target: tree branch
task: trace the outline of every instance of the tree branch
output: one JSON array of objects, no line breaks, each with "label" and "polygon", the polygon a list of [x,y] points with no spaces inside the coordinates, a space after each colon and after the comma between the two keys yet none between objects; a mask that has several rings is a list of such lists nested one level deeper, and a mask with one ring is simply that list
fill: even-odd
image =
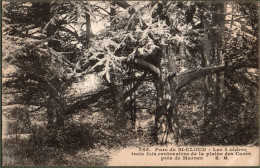
[{"label": "tree branch", "polygon": [[140,59],[134,59],[134,63],[136,63],[136,64],[148,69],[158,76],[158,78],[161,74],[159,68],[158,68],[150,63],[144,60]]},{"label": "tree branch", "polygon": [[215,66],[217,67],[213,67],[199,68],[192,71],[185,72],[177,76],[183,76],[179,82],[178,81],[177,86],[176,90],[179,90],[191,82],[202,77],[206,75],[211,74],[222,71],[223,69],[224,71],[225,66]]},{"label": "tree branch", "polygon": [[[207,75],[224,71],[231,71],[242,68],[258,68],[258,63],[253,63],[246,60],[237,60],[232,63],[227,64],[229,65],[224,65],[212,67],[199,68],[197,69],[187,71],[178,75],[177,77],[181,77],[181,78],[181,80],[177,83],[177,87],[176,90],[179,90],[188,84],[195,80]],[[180,76],[184,76],[182,77]]]}]

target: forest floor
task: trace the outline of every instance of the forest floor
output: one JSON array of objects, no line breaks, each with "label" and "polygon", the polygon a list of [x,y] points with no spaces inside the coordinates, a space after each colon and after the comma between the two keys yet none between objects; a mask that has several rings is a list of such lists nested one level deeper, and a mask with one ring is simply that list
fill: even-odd
[{"label": "forest floor", "polygon": [[115,164],[116,159],[121,152],[130,149],[137,149],[141,146],[149,146],[146,140],[140,138],[136,139],[129,140],[126,145],[121,146],[120,144],[114,145],[113,147],[109,147],[106,145],[95,145],[95,147],[91,149],[81,149],[75,152],[69,153],[71,152],[66,152],[60,149],[46,150],[37,151],[33,145],[31,147],[28,141],[28,137],[24,138],[17,138],[19,139],[11,138],[7,138],[3,139],[3,146],[2,151],[3,161],[3,165],[8,166],[19,166],[17,165],[24,166],[42,165],[51,166],[60,166],[64,165],[69,166],[106,166]]},{"label": "forest floor", "polygon": [[110,148],[106,146],[97,146],[93,149],[87,150],[81,150],[76,153],[78,154],[72,155],[66,155],[66,159],[68,162],[67,166],[68,165],[76,165],[101,166],[111,166],[115,165],[119,158],[120,159],[121,159],[125,156],[121,156],[124,152],[129,150],[130,149],[136,150],[140,147],[148,147],[149,145],[145,139],[143,139],[137,138],[139,139],[135,139],[129,140],[129,141],[127,146],[122,146],[118,145],[111,148]]},{"label": "forest floor", "polygon": [[109,161],[111,160],[113,155],[117,153],[120,150],[118,149],[109,149],[102,146],[102,147],[97,148],[89,150],[81,150],[76,153],[78,154],[72,155],[65,154],[65,157],[68,163],[66,164],[69,166],[76,166],[76,165],[80,166],[84,165],[91,166],[107,166]]},{"label": "forest floor", "polygon": [[[63,165],[70,166],[108,166],[118,153],[119,154],[123,149],[134,148],[138,149],[138,147],[149,146],[151,141],[148,139],[151,137],[148,132],[138,133],[130,126],[128,130],[123,130],[116,128],[111,125],[111,120],[108,114],[110,112],[104,113],[93,112],[89,113],[83,110],[81,114],[75,115],[70,119],[70,123],[64,134],[56,135],[60,133],[54,129],[49,131],[41,127],[36,127],[36,134],[21,134],[17,137],[13,136],[4,135],[2,142],[2,147],[3,165],[8,166],[15,166],[19,165],[30,166],[34,165],[55,166]],[[84,142],[88,141],[92,142],[89,144]],[[40,121],[43,118],[39,118],[38,120]]]}]

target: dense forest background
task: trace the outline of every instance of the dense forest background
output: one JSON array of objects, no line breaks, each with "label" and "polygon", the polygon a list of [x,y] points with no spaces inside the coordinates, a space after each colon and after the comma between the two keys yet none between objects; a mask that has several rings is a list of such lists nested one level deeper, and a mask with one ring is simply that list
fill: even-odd
[{"label": "dense forest background", "polygon": [[258,119],[258,25],[258,2],[224,2],[162,1],[110,1],[32,2],[3,2],[2,19],[2,73],[3,144],[3,165],[106,165],[111,152],[129,146],[142,146],[171,144],[178,145],[258,145],[259,124]]}]

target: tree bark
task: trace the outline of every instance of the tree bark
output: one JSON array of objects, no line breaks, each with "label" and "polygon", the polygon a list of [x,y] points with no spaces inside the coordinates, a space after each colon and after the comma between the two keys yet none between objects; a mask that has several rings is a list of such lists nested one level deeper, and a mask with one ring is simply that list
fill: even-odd
[{"label": "tree bark", "polygon": [[155,119],[154,138],[155,142],[163,144],[169,143],[173,143],[178,144],[179,142],[180,130],[179,130],[178,107],[178,94],[176,90],[176,82],[174,78],[169,78],[170,74],[176,73],[176,69],[175,60],[173,56],[174,54],[171,46],[162,46],[163,51],[163,55],[160,66],[160,74],[161,74],[157,80],[157,94]]}]

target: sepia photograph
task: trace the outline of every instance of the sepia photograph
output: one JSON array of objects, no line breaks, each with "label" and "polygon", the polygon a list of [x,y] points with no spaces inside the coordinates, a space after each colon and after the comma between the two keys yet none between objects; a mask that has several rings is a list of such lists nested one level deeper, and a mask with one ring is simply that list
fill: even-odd
[{"label": "sepia photograph", "polygon": [[2,166],[259,166],[259,99],[258,95],[259,71],[258,53],[259,39],[259,1],[253,1],[99,1],[17,1],[2,1]]}]

